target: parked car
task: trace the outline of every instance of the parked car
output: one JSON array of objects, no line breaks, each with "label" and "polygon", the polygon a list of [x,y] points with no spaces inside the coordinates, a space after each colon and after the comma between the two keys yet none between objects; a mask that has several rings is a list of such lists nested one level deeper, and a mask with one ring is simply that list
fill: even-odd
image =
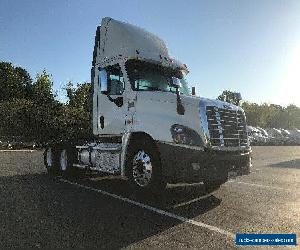
[{"label": "parked car", "polygon": [[9,141],[8,148],[11,149],[20,149],[24,147],[24,143],[21,137],[19,136],[13,136]]},{"label": "parked car", "polygon": [[260,127],[256,127],[256,128],[258,131],[257,130],[257,135],[260,139],[260,142],[264,144],[262,145],[266,145],[269,141],[269,136],[267,132],[267,131]]},{"label": "parked car", "polygon": [[25,148],[30,149],[35,149],[37,146],[37,142],[34,140],[25,140],[23,137],[19,136],[13,136],[9,141],[7,147],[9,149],[21,149]]},{"label": "parked car", "polygon": [[288,130],[284,129],[280,128],[282,129],[278,129],[280,130],[282,135],[283,135],[285,144],[287,145],[294,144],[293,138]]},{"label": "parked car", "polygon": [[7,149],[8,148],[8,144],[10,144],[5,140],[1,139],[0,142],[0,149]]},{"label": "parked car", "polygon": [[289,130],[280,128],[281,129],[274,128],[270,128],[264,129],[260,127],[247,126],[247,131],[251,145],[300,145],[300,130],[298,129]]},{"label": "parked car", "polygon": [[298,129],[291,129],[293,130],[288,130],[289,134],[290,134],[291,142],[292,144],[296,145],[300,145],[300,130]]},{"label": "parked car", "polygon": [[282,134],[281,130],[274,128],[269,128],[268,130],[267,128],[267,133],[270,135],[269,140],[270,144],[273,145],[283,145],[285,144],[287,140],[285,136]]},{"label": "parked car", "polygon": [[251,126],[247,126],[247,130],[250,142],[253,145],[265,145],[267,142],[268,138],[265,134],[264,132],[257,128]]},{"label": "parked car", "polygon": [[257,129],[261,131],[262,135],[267,138],[268,136],[269,138],[269,136],[266,130],[260,127],[257,127]]}]

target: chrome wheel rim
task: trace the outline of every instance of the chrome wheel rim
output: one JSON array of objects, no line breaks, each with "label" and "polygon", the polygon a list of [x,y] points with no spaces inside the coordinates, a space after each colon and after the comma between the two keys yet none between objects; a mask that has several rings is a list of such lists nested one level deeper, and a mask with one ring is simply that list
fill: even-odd
[{"label": "chrome wheel rim", "polygon": [[147,186],[150,182],[152,177],[152,165],[150,156],[142,150],[141,150],[137,152],[133,158],[133,179],[137,185],[143,187]]},{"label": "chrome wheel rim", "polygon": [[67,155],[66,150],[64,150],[61,152],[60,159],[60,167],[61,171],[66,171],[67,167]]},{"label": "chrome wheel rim", "polygon": [[52,167],[52,152],[51,148],[49,148],[46,153],[46,159],[47,167]]}]

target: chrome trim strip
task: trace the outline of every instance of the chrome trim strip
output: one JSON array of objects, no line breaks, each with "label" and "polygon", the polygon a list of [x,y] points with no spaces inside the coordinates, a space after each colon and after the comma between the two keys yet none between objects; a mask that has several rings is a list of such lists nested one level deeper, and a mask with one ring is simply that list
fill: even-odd
[{"label": "chrome trim strip", "polygon": [[[218,151],[246,151],[245,155],[246,154],[253,151],[252,150],[251,147],[246,146],[236,147],[228,147],[222,146],[224,147],[216,146],[211,146],[210,149]],[[186,145],[182,144],[178,144],[170,142],[163,141],[159,141],[157,142],[173,146],[185,148],[194,150],[203,151],[206,149],[204,147],[194,146]]]},{"label": "chrome trim strip", "polygon": [[[92,145],[93,150],[110,151],[120,151],[122,149],[121,145],[117,147],[103,147],[97,146],[93,146]],[[91,147],[91,146],[76,146],[77,149],[87,149]]]},{"label": "chrome trim strip", "polygon": [[224,140],[224,138],[222,130],[222,125],[220,120],[221,120],[220,114],[218,109],[215,109],[215,114],[217,115],[215,115],[217,120],[217,124],[220,136],[219,138],[220,142],[220,146],[223,147],[225,145]]},{"label": "chrome trim strip", "polygon": [[76,146],[76,149],[85,149],[89,148],[89,146]]},{"label": "chrome trim strip", "polygon": [[182,144],[178,144],[170,142],[162,141],[157,141],[160,143],[167,144],[165,145],[170,145],[172,146],[185,148],[194,150],[203,151],[204,151],[204,147],[194,146]]},{"label": "chrome trim strip", "polygon": [[218,151],[241,151],[245,150],[248,151],[252,151],[251,147],[246,146],[234,147],[228,147],[222,146],[224,147],[216,146],[212,146],[211,149]]},{"label": "chrome trim strip", "polygon": [[106,147],[108,148],[100,147],[93,147],[94,150],[107,151],[120,151],[122,149],[121,145],[120,147],[111,147],[113,148]]},{"label": "chrome trim strip", "polygon": [[202,139],[205,145],[210,144],[210,136],[208,128],[208,124],[206,112],[206,104],[205,100],[201,99],[200,98],[199,107],[200,123],[200,128],[202,129],[203,135],[203,137],[201,134]]},{"label": "chrome trim strip", "polygon": [[84,169],[90,166],[87,165],[75,164],[73,164],[73,165],[73,166],[79,168]]}]

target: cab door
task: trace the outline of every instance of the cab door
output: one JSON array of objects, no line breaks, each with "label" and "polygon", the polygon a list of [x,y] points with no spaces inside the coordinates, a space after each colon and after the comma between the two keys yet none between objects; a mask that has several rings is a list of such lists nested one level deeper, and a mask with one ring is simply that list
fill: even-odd
[{"label": "cab door", "polygon": [[[99,91],[98,98],[98,113],[98,119],[97,123],[98,129],[98,134],[119,135],[123,133],[125,126],[125,112],[127,105],[125,98],[125,91],[124,93],[125,83],[123,73],[121,68],[119,64],[115,64],[100,69],[98,76]],[[104,81],[106,77],[107,82]],[[101,85],[106,85],[106,87]]]}]

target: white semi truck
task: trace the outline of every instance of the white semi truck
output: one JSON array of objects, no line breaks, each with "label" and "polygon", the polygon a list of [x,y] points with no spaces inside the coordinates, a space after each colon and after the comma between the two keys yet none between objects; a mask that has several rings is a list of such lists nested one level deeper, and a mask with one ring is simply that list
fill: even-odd
[{"label": "white semi truck", "polygon": [[138,190],[160,191],[165,188],[167,183],[182,183],[202,182],[208,187],[217,187],[226,182],[229,174],[244,175],[250,173],[251,163],[251,150],[246,129],[246,120],[244,111],[239,107],[225,102],[197,97],[191,93],[185,78],[188,71],[187,66],[170,57],[165,43],[158,37],[138,27],[109,18],[104,18],[96,32],[91,75],[91,79],[93,95],[92,122],[94,138],[88,142],[82,141],[53,143],[45,150],[44,159],[47,170],[50,174],[71,175],[84,171],[93,171],[119,176],[126,179]]}]

